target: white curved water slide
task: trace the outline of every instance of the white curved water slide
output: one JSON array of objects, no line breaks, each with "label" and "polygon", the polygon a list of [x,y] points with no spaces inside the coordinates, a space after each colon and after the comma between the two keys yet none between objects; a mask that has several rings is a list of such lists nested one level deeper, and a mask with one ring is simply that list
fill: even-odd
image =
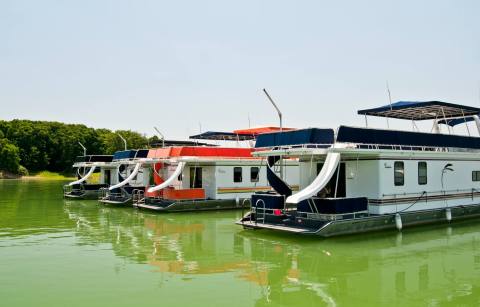
[{"label": "white curved water slide", "polygon": [[152,187],[147,190],[148,193],[150,193],[161,190],[165,188],[171,184],[182,172],[186,164],[186,162],[182,161],[180,162],[179,162],[174,172],[167,180],[160,184],[156,186]]},{"label": "white curved water slide", "polygon": [[328,183],[334,174],[340,162],[340,153],[329,152],[326,157],[325,162],[320,172],[314,180],[306,187],[297,193],[290,196],[286,199],[286,203],[297,204],[303,200],[308,199],[312,197],[322,190]]},{"label": "white curved water slide", "polygon": [[70,183],[67,185],[71,186],[79,184],[85,181],[86,180],[92,175],[96,168],[96,166],[92,166],[87,174],[83,177],[76,181]]},{"label": "white curved water slide", "polygon": [[126,179],[119,183],[113,186],[109,187],[110,192],[111,191],[115,189],[123,186],[130,182],[137,174],[142,164],[141,163],[137,163],[133,171],[132,172]]}]

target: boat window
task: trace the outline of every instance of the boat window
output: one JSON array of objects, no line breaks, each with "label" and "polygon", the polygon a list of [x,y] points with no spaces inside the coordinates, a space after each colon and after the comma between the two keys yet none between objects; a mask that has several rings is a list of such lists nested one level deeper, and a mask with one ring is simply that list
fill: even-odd
[{"label": "boat window", "polygon": [[404,162],[403,162],[398,161],[394,163],[394,185],[397,186],[403,186],[404,184]]},{"label": "boat window", "polygon": [[418,183],[419,185],[423,185],[427,184],[427,163],[425,162],[418,162]]},{"label": "boat window", "polygon": [[102,182],[108,185],[112,184],[111,183],[111,171],[109,170],[105,170],[104,173],[104,182]]},{"label": "boat window", "polygon": [[472,181],[480,181],[480,171],[472,171]]},{"label": "boat window", "polygon": [[191,167],[190,170],[190,188],[202,188],[202,168],[198,167]]},{"label": "boat window", "polygon": [[259,167],[251,167],[250,171],[251,182],[258,182],[259,180]]},{"label": "boat window", "polygon": [[234,178],[234,182],[242,182],[242,168],[240,167],[234,167],[234,172],[233,176]]}]

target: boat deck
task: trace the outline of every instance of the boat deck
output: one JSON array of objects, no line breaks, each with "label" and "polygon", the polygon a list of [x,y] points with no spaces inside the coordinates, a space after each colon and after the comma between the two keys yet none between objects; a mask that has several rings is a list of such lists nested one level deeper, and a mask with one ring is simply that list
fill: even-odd
[{"label": "boat deck", "polygon": [[315,234],[315,230],[309,229],[310,228],[290,227],[281,225],[271,224],[265,224],[260,222],[252,221],[239,221],[235,223],[242,226],[246,228],[257,229],[269,229],[274,230],[285,231],[294,233],[311,234]]},{"label": "boat deck", "polygon": [[[295,218],[285,218],[281,220],[277,219],[273,216],[266,216],[266,220],[255,221],[255,217],[248,214],[235,224],[242,225],[246,228],[257,229],[265,229],[303,234],[313,234],[325,237],[369,232],[383,230],[393,230],[398,229],[396,218],[397,215],[401,218],[401,226],[399,230],[403,228],[429,224],[446,224],[461,220],[480,217],[480,204],[474,204],[463,206],[454,206],[446,208],[401,212],[397,214],[369,215],[355,218],[338,219],[326,222],[322,222],[304,218],[300,220]],[[446,209],[450,210],[448,215]]]}]

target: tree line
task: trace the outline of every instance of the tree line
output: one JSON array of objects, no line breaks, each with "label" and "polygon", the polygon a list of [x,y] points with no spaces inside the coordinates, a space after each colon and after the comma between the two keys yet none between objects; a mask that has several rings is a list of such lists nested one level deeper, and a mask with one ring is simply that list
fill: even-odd
[{"label": "tree line", "polygon": [[82,143],[87,149],[87,154],[112,154],[116,151],[124,149],[124,144],[117,132],[127,140],[128,148],[135,149],[146,148],[152,143],[159,142],[157,137],[148,138],[140,133],[128,130],[121,130],[113,131],[106,129],[95,129],[79,124],[68,124],[57,122],[22,120],[13,120],[11,121],[0,121],[0,170],[8,171],[12,173],[24,175],[29,172],[45,171],[62,172],[68,172],[77,156],[83,155],[83,150],[78,142]]}]

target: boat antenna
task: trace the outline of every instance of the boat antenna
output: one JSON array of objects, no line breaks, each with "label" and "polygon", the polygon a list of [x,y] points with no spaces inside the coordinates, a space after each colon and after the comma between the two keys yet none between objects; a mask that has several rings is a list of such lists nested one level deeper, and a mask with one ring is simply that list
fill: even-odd
[{"label": "boat antenna", "polygon": [[[282,120],[283,118],[282,113],[267,91],[264,87],[263,91],[269,100],[276,110],[278,114],[280,126],[280,132],[284,131],[283,130],[283,124]],[[281,155],[279,160],[280,166],[280,176],[283,180],[284,179],[283,172],[283,159]]]},{"label": "boat antenna", "polygon": [[80,142],[78,140],[78,144],[82,147],[84,152],[84,156],[86,156],[87,150],[85,146]]},{"label": "boat antenna", "polygon": [[389,86],[388,79],[386,82],[386,86],[389,100],[390,108],[391,111],[393,109],[392,106],[391,92]]},{"label": "boat antenna", "polygon": [[126,140],[120,133],[116,132],[116,133],[121,139],[124,143],[124,149],[127,150],[127,142]]},{"label": "boat antenna", "polygon": [[251,114],[247,113],[248,121],[248,128],[251,128],[251,124],[250,115]]},{"label": "boat antenna", "polygon": [[[389,100],[390,110],[392,111],[393,107],[392,109],[392,105],[391,92],[390,90],[388,80],[386,82],[386,87],[388,95]],[[387,128],[389,128],[389,119],[390,118],[386,117],[387,124]]]},{"label": "boat antenna", "polygon": [[278,114],[280,125],[280,132],[284,131],[283,130],[282,119],[283,118],[282,114],[280,110],[269,94],[264,87],[263,91],[276,110]]},{"label": "boat antenna", "polygon": [[165,147],[165,139],[164,135],[160,132],[158,128],[154,126],[153,128],[154,128],[156,132],[160,135],[162,142],[162,147]]}]

